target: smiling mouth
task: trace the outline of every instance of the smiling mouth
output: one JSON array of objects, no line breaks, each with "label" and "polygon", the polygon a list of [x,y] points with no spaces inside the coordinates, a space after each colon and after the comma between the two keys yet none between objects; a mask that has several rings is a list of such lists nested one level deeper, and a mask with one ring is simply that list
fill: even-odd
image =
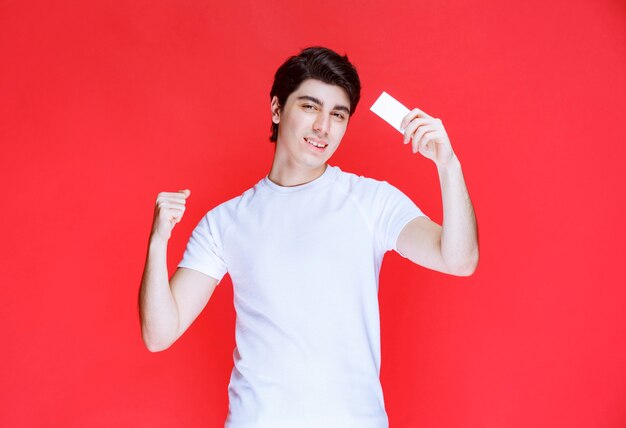
[{"label": "smiling mouth", "polygon": [[309,144],[319,149],[323,149],[327,147],[329,145],[326,143],[319,142],[306,138],[303,139]]}]

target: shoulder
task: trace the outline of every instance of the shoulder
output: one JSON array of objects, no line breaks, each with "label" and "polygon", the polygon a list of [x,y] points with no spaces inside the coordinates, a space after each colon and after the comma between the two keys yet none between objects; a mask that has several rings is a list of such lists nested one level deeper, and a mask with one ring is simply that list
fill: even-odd
[{"label": "shoulder", "polygon": [[255,202],[258,198],[258,194],[261,190],[258,184],[246,190],[241,194],[225,201],[217,205],[211,209],[205,214],[204,219],[225,225],[227,225],[235,221],[237,217],[242,210],[248,210]]},{"label": "shoulder", "polygon": [[337,184],[341,187],[353,190],[368,189],[373,189],[385,184],[385,181],[379,180],[369,177],[364,176],[349,172],[342,171],[339,167],[332,167],[335,169],[336,179]]},{"label": "shoulder", "polygon": [[398,189],[386,181],[349,172],[345,172],[337,167],[332,167],[336,169],[336,179],[337,187],[359,198],[372,199],[370,198],[382,197],[387,194],[390,193],[398,192]]}]

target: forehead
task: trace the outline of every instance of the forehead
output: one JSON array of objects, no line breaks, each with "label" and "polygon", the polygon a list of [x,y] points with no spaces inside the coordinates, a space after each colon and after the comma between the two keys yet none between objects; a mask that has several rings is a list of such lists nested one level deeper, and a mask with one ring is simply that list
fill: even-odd
[{"label": "forehead", "polygon": [[288,99],[295,100],[299,97],[304,96],[309,96],[320,100],[325,106],[329,105],[332,109],[333,106],[341,105],[350,108],[350,104],[348,96],[345,90],[341,86],[329,84],[316,79],[308,79],[303,81],[297,89],[289,95]]}]

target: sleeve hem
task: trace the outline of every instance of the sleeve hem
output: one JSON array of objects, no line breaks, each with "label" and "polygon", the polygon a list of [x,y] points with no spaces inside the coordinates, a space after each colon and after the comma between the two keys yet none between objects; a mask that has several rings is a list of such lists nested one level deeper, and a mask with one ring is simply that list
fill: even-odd
[{"label": "sleeve hem", "polygon": [[201,267],[200,268],[195,265],[183,262],[180,262],[177,267],[180,268],[186,268],[191,269],[204,274],[213,278],[217,280],[217,284],[219,284],[223,278],[226,272],[221,272],[218,270],[214,270],[209,268]]},{"label": "sleeve hem", "polygon": [[397,247],[397,241],[402,231],[406,226],[410,222],[420,217],[425,217],[428,219],[430,218],[422,212],[416,212],[418,213],[413,213],[406,218],[402,221],[397,224],[401,226],[396,230],[394,231],[393,236],[393,245],[392,249],[404,258],[407,258],[407,256],[400,252]]}]

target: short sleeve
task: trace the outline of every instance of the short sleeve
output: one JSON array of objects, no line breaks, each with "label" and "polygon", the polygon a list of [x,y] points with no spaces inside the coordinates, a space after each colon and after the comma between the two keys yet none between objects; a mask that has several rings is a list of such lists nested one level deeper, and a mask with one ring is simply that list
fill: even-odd
[{"label": "short sleeve", "polygon": [[[384,181],[380,183],[376,200],[378,207],[379,216],[376,221],[375,227],[379,245],[384,252],[391,250],[397,251],[397,239],[403,228],[412,220],[420,216],[428,217],[418,208],[416,204],[397,188]],[[398,253],[404,257],[402,253]]]},{"label": "short sleeve", "polygon": [[227,267],[223,257],[221,238],[218,225],[213,211],[209,211],[200,221],[192,233],[188,242],[181,261],[177,266],[195,270],[217,279],[219,283],[227,271]]}]

